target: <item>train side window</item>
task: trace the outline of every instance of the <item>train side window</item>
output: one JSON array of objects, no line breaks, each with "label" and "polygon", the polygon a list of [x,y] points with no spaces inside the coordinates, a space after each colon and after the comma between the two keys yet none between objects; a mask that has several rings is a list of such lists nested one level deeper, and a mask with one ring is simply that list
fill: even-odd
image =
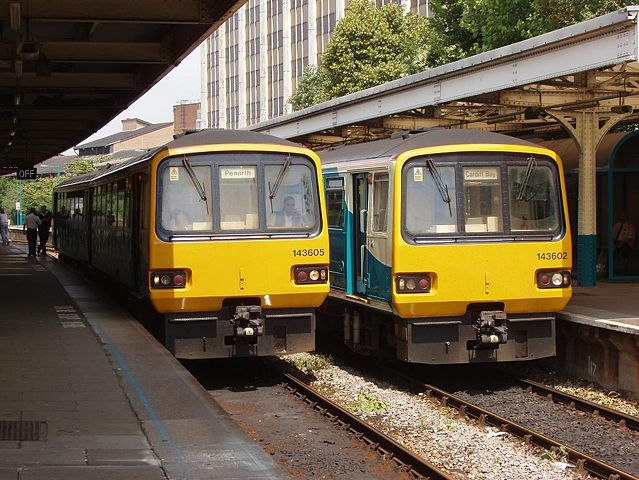
[{"label": "train side window", "polygon": [[139,221],[141,230],[147,230],[149,223],[149,211],[148,202],[149,188],[149,184],[146,178],[141,180],[140,193],[140,206],[139,204],[140,212],[140,217]]},{"label": "train side window", "polygon": [[229,230],[253,230],[259,228],[258,198],[257,165],[219,165],[220,229],[224,231]]},{"label": "train side window", "polygon": [[325,184],[327,208],[327,216],[328,226],[331,228],[344,228],[344,213],[345,207],[344,196],[344,178],[340,177],[327,177],[325,180]]},{"label": "train side window", "polygon": [[116,207],[117,205],[116,223],[115,221],[116,226],[120,227],[124,227],[125,205],[125,189],[126,185],[124,180],[117,181]]},{"label": "train side window", "polygon": [[388,199],[389,189],[389,177],[387,172],[376,172],[373,177],[372,215],[372,232],[386,232],[387,226]]}]

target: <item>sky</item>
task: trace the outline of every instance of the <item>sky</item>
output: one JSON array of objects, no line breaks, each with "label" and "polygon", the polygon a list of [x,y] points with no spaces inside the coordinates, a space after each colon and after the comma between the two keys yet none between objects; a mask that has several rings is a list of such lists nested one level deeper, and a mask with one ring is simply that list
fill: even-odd
[{"label": "sky", "polygon": [[[127,118],[138,118],[151,123],[157,123],[173,121],[173,106],[183,100],[200,100],[200,47],[197,47],[176,67],[144,95],[102,128],[86,139],[82,140],[77,145],[122,131],[121,120]],[[64,152],[65,155],[75,155],[73,148]]]}]

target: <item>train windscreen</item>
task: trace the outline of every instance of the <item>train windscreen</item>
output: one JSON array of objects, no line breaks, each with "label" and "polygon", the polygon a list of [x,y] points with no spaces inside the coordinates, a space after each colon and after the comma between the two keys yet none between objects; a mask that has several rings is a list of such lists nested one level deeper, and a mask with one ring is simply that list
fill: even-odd
[{"label": "train windscreen", "polygon": [[320,217],[317,175],[314,164],[306,157],[281,153],[233,153],[195,155],[188,157],[172,157],[161,162],[158,172],[158,233],[161,238],[189,235],[242,233],[253,234],[282,234],[287,232],[313,234],[319,230]]},{"label": "train windscreen", "polygon": [[547,157],[506,154],[496,154],[484,155],[468,153],[413,158],[405,164],[402,172],[403,232],[407,240],[421,238],[503,236],[556,236],[563,230],[558,174],[556,165]]}]

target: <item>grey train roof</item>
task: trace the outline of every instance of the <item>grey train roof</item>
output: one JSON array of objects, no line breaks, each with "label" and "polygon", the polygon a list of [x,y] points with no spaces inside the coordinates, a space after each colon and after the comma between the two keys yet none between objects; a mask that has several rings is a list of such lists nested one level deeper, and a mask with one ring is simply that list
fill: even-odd
[{"label": "grey train roof", "polygon": [[450,129],[434,128],[422,132],[416,133],[405,132],[386,139],[351,145],[341,146],[317,152],[321,159],[322,164],[327,164],[350,160],[357,160],[377,158],[394,158],[403,152],[419,148],[449,145],[470,144],[503,144],[534,147],[540,146],[521,139],[501,134],[467,129]]},{"label": "grey train roof", "polygon": [[206,129],[197,132],[188,134],[181,136],[165,145],[166,148],[174,148],[186,146],[190,146],[212,144],[231,144],[252,143],[269,144],[300,147],[299,144],[270,135],[251,131],[240,130],[210,129]]},{"label": "grey train roof", "polygon": [[157,153],[166,149],[204,145],[219,144],[252,144],[256,143],[299,147],[300,145],[274,136],[250,131],[215,129],[208,129],[184,135],[162,146],[155,149],[146,151],[137,156],[120,163],[113,165],[109,165],[99,170],[68,179],[60,183],[59,187],[62,187],[81,184],[93,181],[110,175],[134,165],[145,161]]}]

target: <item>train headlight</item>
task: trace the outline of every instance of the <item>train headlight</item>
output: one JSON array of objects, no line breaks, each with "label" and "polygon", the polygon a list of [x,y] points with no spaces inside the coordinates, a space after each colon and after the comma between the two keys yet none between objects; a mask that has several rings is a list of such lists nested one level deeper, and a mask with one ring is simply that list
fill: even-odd
[{"label": "train headlight", "polygon": [[151,273],[151,286],[158,289],[165,288],[183,288],[186,286],[187,272],[183,270],[179,270],[175,271],[159,271]]},{"label": "train headlight", "polygon": [[429,274],[424,273],[422,274],[418,274],[398,275],[396,278],[396,288],[398,293],[426,293],[430,292],[432,282]]},{"label": "train headlight", "polygon": [[565,288],[571,285],[571,275],[569,271],[542,271],[537,273],[536,279],[538,288],[546,289],[549,288]]},{"label": "train headlight", "polygon": [[328,279],[328,266],[305,266],[303,267],[294,267],[293,276],[296,284],[316,284],[327,283]]}]

